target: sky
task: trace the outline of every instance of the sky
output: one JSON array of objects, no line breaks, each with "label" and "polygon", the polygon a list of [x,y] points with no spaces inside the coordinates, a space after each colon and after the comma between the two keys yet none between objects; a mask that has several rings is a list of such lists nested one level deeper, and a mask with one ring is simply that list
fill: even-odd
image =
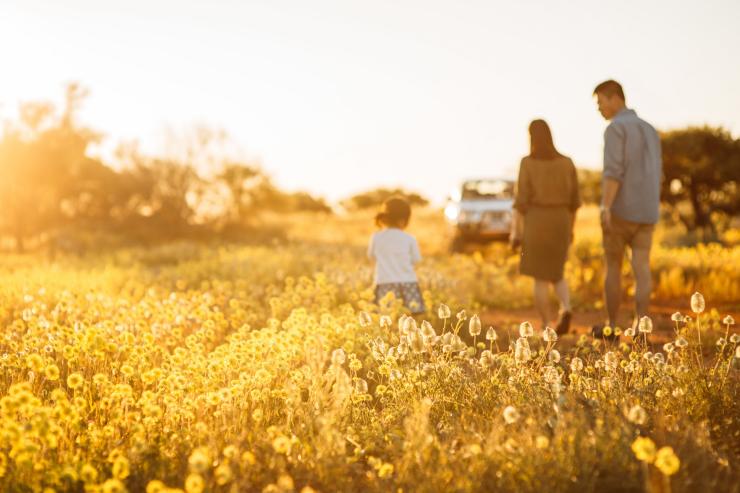
[{"label": "sky", "polygon": [[591,96],[595,84],[611,77],[623,83],[628,105],[659,129],[707,124],[723,126],[740,135],[739,0],[517,0],[361,0],[125,0],[0,0],[0,119],[14,118],[21,100],[61,100],[64,84],[76,80],[91,91],[80,116],[83,123],[106,135],[95,152],[110,160],[119,142],[138,140],[145,152],[164,153],[167,132],[203,125],[227,130],[242,157],[258,162],[286,190],[306,190],[334,201],[377,186],[401,186],[441,202],[463,178],[515,175],[520,158],[528,152],[527,125],[534,117],[550,122],[557,147],[580,167],[600,168],[604,123]]}]

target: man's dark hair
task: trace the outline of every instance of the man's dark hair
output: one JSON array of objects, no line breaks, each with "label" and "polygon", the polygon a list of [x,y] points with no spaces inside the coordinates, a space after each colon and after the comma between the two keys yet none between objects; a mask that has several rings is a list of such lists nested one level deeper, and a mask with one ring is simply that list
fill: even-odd
[{"label": "man's dark hair", "polygon": [[596,86],[593,93],[594,95],[601,94],[610,97],[616,95],[620,97],[622,101],[626,101],[623,89],[619,83],[615,81],[610,79],[601,83]]}]

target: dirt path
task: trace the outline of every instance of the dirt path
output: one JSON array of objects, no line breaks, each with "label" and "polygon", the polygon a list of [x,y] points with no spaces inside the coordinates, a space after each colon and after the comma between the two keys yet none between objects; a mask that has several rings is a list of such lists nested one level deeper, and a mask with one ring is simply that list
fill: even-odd
[{"label": "dirt path", "polygon": [[[479,314],[483,327],[494,326],[503,340],[507,341],[507,332],[516,338],[519,324],[524,321],[530,321],[535,327],[539,328],[539,317],[533,307],[526,309],[502,310],[490,310]],[[654,332],[650,342],[654,344],[662,344],[674,338],[673,328],[674,324],[671,320],[671,315],[676,311],[693,316],[688,306],[677,304],[659,304],[651,305],[650,310],[654,326]],[[582,334],[590,334],[592,325],[605,323],[605,310],[576,310],[573,316],[570,333],[560,338],[565,342],[574,342]],[[740,321],[740,313],[736,311],[719,310],[722,316],[731,315],[735,320]],[[628,311],[623,307],[623,320],[628,321]]]}]

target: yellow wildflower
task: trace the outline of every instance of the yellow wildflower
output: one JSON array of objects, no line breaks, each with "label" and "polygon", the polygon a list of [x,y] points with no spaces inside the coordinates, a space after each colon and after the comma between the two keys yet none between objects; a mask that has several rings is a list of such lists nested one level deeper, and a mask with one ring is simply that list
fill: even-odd
[{"label": "yellow wildflower", "polygon": [[126,489],[122,482],[117,479],[108,479],[103,484],[103,493],[125,493]]},{"label": "yellow wildflower", "polygon": [[272,445],[275,451],[280,454],[287,454],[290,452],[291,444],[289,439],[283,435],[279,435],[273,440]]},{"label": "yellow wildflower", "polygon": [[185,483],[185,491],[188,493],[202,493],[205,487],[205,483],[203,478],[200,474],[192,473],[187,476]]},{"label": "yellow wildflower", "polygon": [[80,471],[80,479],[85,483],[94,483],[97,479],[98,473],[96,469],[90,464],[84,464]]},{"label": "yellow wildflower", "polygon": [[282,491],[288,492],[294,490],[294,482],[291,476],[287,474],[281,474],[277,481],[277,485],[281,492]]},{"label": "yellow wildflower", "polygon": [[680,468],[680,460],[675,454],[672,448],[667,446],[662,448],[656,453],[654,465],[665,475],[668,476],[675,474]]},{"label": "yellow wildflower", "polygon": [[124,479],[128,477],[130,473],[130,463],[126,457],[121,456],[117,458],[113,464],[112,471],[113,476],[118,479]]},{"label": "yellow wildflower", "polygon": [[379,478],[384,479],[389,477],[393,475],[394,470],[394,466],[392,464],[388,463],[383,463],[380,468],[379,467],[378,474]]},{"label": "yellow wildflower", "polygon": [[36,373],[40,373],[44,366],[43,359],[40,355],[36,354],[30,354],[26,359],[26,363],[27,367]]},{"label": "yellow wildflower", "polygon": [[208,468],[210,464],[210,457],[207,448],[203,447],[199,447],[194,450],[191,454],[188,461],[190,468],[191,472],[201,473],[205,472]]},{"label": "yellow wildflower", "polygon": [[656,445],[649,437],[638,437],[633,443],[631,447],[637,458],[639,460],[651,463],[655,460],[656,450]]},{"label": "yellow wildflower", "polygon": [[218,466],[214,472],[214,476],[218,485],[223,485],[227,484],[232,481],[233,477],[233,473],[230,467],[227,463],[223,463]]},{"label": "yellow wildflower", "polygon": [[166,489],[166,485],[162,481],[158,480],[152,480],[147,484],[146,489],[146,493],[163,493]]},{"label": "yellow wildflower", "polygon": [[71,374],[67,378],[67,386],[71,389],[76,389],[82,386],[84,382],[83,376],[79,373],[76,372]]},{"label": "yellow wildflower", "polygon": [[49,364],[44,370],[44,375],[47,380],[52,381],[57,381],[60,375],[60,371],[58,367],[54,364]]}]

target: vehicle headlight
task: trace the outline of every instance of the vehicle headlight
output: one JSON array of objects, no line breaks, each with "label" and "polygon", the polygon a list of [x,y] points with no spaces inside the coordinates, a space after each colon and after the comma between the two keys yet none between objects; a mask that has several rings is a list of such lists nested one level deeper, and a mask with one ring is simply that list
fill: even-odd
[{"label": "vehicle headlight", "polygon": [[445,208],[444,213],[448,220],[453,221],[458,220],[462,214],[458,205],[453,203],[449,203]]}]

